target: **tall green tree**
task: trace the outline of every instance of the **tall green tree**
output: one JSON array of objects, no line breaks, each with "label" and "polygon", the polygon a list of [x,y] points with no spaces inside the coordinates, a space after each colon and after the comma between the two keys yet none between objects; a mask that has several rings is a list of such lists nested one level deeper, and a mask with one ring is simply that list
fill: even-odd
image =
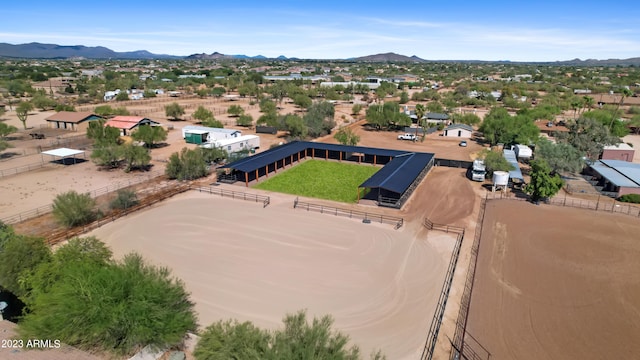
[{"label": "tall green tree", "polygon": [[199,106],[196,110],[192,115],[193,118],[202,122],[209,119],[214,119],[214,115],[212,111],[209,110],[202,106]]},{"label": "tall green tree", "polygon": [[506,109],[499,107],[493,107],[485,117],[479,129],[484,135],[485,138],[492,146],[500,143],[507,145],[518,143],[524,144],[528,144],[536,141],[539,135],[539,129],[529,116],[520,114],[516,116],[511,116]]},{"label": "tall green tree", "polygon": [[185,148],[183,148],[180,153],[173,153],[170,157],[165,172],[168,178],[180,180],[192,180],[206,176],[208,173],[208,168],[202,148],[196,148],[192,150]]},{"label": "tall green tree", "polygon": [[335,125],[336,124],[334,119],[335,111],[333,104],[323,101],[311,105],[308,110],[303,119],[307,126],[308,130],[307,132],[310,137],[318,137],[324,135],[329,134]]},{"label": "tall green tree", "polygon": [[17,131],[18,129],[14,126],[7,124],[3,122],[0,122],[0,139],[5,139],[7,135],[11,134]]},{"label": "tall green tree", "polygon": [[608,128],[596,120],[586,117],[582,117],[567,123],[568,132],[555,132],[554,135],[559,142],[564,142],[569,144],[579,151],[582,156],[585,156],[594,161],[598,159],[605,145],[619,144],[620,140],[619,138],[610,134]]},{"label": "tall green tree", "polygon": [[288,131],[290,136],[294,138],[299,138],[304,139],[307,135],[308,129],[304,121],[300,116],[292,114],[287,114],[289,115],[284,116],[283,123],[284,124],[283,128]]},{"label": "tall green tree", "polygon": [[506,160],[501,152],[496,151],[492,151],[487,149],[481,153],[480,157],[484,160],[487,171],[491,174],[496,171],[509,171],[514,170],[513,165]]},{"label": "tall green tree", "polygon": [[227,113],[231,116],[236,116],[236,117],[244,114],[244,110],[241,106],[237,105],[232,105],[227,109]]},{"label": "tall green tree", "polygon": [[174,101],[173,103],[165,105],[165,112],[166,116],[173,119],[174,120],[179,120],[180,116],[184,115],[186,113],[185,112],[184,108]]},{"label": "tall green tree", "polygon": [[33,110],[33,105],[29,102],[20,102],[16,108],[16,115],[23,125],[23,127],[26,131],[27,127],[26,123],[29,113],[29,112]]},{"label": "tall green tree", "polygon": [[563,142],[559,143],[554,143],[541,137],[537,142],[535,151],[536,159],[544,159],[554,173],[579,173],[583,168],[585,164],[579,151],[571,145]]},{"label": "tall green tree", "polygon": [[48,110],[46,109],[54,108],[57,104],[55,100],[42,94],[37,94],[39,95],[34,96],[31,101],[34,106],[34,107],[38,108],[43,111]]},{"label": "tall green tree", "polygon": [[117,128],[109,126],[105,126],[106,121],[102,120],[89,122],[87,129],[87,136],[89,139],[93,139],[96,147],[101,147],[109,145],[114,145],[118,144],[120,135],[120,130]]},{"label": "tall green tree", "polygon": [[138,127],[136,131],[131,134],[132,138],[137,141],[144,142],[145,147],[152,148],[156,143],[167,140],[167,131],[161,126],[157,126],[143,125]]},{"label": "tall green tree", "polygon": [[151,156],[148,149],[144,147],[131,144],[125,144],[121,145],[122,149],[121,151],[122,157],[125,167],[124,171],[128,172],[134,169],[138,169],[145,168],[150,164],[151,160]]},{"label": "tall green tree", "polygon": [[558,174],[552,174],[552,170],[545,160],[537,159],[531,162],[530,182],[524,187],[524,191],[531,196],[531,198],[535,203],[543,199],[550,198],[559,192],[562,187],[564,182]]},{"label": "tall green tree", "polygon": [[411,126],[411,120],[409,116],[402,112],[400,112],[399,104],[395,102],[386,102],[381,105],[370,105],[366,112],[366,118],[368,123],[379,129],[387,129],[407,126]]}]

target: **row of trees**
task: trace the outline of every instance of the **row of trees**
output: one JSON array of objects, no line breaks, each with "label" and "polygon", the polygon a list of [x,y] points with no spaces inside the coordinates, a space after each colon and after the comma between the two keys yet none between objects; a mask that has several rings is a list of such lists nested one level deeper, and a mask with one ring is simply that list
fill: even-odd
[{"label": "row of trees", "polygon": [[280,130],[288,131],[291,138],[294,138],[319,137],[330,133],[336,124],[334,118],[335,110],[333,104],[323,101],[315,103],[309,106],[306,113],[302,116],[295,114],[278,115],[277,107],[274,101],[267,99],[263,99],[260,104],[260,109],[263,114],[257,119],[257,124],[275,127]]}]

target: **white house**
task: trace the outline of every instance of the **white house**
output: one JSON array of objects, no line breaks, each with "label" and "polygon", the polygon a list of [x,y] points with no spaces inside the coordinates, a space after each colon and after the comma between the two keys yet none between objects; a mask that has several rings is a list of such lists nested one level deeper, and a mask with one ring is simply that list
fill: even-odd
[{"label": "white house", "polygon": [[473,133],[473,128],[466,124],[452,124],[444,129],[444,133],[443,136],[447,137],[451,137],[470,138]]}]

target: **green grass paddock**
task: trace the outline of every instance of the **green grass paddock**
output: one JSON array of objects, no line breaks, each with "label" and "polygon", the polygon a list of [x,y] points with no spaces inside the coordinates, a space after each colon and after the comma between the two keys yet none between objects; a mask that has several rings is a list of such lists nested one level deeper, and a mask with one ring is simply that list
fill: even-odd
[{"label": "green grass paddock", "polygon": [[307,160],[276,175],[270,175],[269,180],[264,180],[255,185],[254,188],[272,191],[308,197],[318,198],[350,203],[355,203],[357,199],[357,189],[360,184],[377,172],[380,168],[369,164],[359,165],[355,164],[321,160]]}]

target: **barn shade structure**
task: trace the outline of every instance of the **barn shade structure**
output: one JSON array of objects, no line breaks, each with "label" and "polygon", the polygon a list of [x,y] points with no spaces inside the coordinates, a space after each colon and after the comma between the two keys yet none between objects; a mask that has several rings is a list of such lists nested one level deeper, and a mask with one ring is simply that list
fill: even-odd
[{"label": "barn shade structure", "polygon": [[432,166],[434,154],[428,153],[420,153],[377,148],[299,141],[294,141],[236,161],[221,167],[227,170],[227,174],[218,178],[224,181],[244,181],[246,186],[253,181],[258,181],[262,178],[277,173],[279,169],[283,169],[305,158],[345,161],[378,165],[386,165],[358,188],[359,195],[361,187],[370,190],[364,198],[377,200],[379,205],[395,207],[399,208],[409,196],[411,192]]}]

